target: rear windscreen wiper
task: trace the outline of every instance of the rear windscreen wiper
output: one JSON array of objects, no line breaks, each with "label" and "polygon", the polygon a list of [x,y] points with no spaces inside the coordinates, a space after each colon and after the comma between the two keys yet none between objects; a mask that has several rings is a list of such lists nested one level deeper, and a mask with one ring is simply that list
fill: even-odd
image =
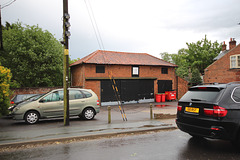
[{"label": "rear windscreen wiper", "polygon": [[195,99],[191,99],[191,101],[205,101],[207,100]]}]

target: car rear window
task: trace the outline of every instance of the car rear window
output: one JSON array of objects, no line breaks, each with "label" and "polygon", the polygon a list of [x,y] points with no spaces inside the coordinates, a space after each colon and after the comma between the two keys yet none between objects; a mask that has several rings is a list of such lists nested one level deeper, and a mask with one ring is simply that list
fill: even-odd
[{"label": "car rear window", "polygon": [[222,90],[217,88],[203,88],[197,89],[199,88],[194,88],[192,89],[191,89],[182,97],[180,101],[194,101],[211,102],[216,101],[220,94]]},{"label": "car rear window", "polygon": [[92,96],[92,94],[90,92],[83,90],[82,91],[84,94],[86,98],[88,98]]}]

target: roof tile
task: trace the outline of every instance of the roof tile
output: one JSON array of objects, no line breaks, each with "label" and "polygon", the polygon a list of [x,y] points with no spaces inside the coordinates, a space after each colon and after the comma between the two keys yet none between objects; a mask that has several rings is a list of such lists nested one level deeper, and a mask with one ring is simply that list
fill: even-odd
[{"label": "roof tile", "polygon": [[177,65],[170,63],[153,56],[146,53],[138,53],[122,52],[110,51],[102,50],[98,50],[81,59],[70,65],[71,66],[73,66],[85,63],[94,64],[108,64],[127,65],[145,65],[158,66],[162,66],[177,67]]}]

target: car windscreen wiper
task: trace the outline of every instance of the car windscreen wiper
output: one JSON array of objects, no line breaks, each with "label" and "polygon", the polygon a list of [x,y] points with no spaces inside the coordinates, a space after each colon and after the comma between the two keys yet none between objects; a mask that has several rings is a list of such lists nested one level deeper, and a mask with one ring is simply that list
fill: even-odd
[{"label": "car windscreen wiper", "polygon": [[191,99],[191,101],[205,101],[207,100],[197,99]]}]

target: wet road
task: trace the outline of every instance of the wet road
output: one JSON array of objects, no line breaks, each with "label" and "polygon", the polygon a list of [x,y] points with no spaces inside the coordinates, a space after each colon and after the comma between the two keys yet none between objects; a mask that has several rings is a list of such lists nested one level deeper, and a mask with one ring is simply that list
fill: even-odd
[{"label": "wet road", "polygon": [[163,131],[156,133],[151,133],[143,135],[136,135],[119,137],[108,139],[104,138],[104,139],[93,140],[78,142],[66,144],[58,144],[35,148],[30,149],[18,150],[12,152],[8,152],[0,153],[0,159],[3,160],[22,160],[29,159],[33,160],[40,159],[63,160],[68,160],[66,159],[75,160],[81,159],[88,160],[112,160],[110,159],[119,160],[139,159],[142,160],[167,160],[184,160],[188,159],[193,160],[206,160],[206,159],[210,160],[229,159],[234,160],[240,159],[240,155],[234,148],[231,143],[226,141],[205,139],[197,140],[192,138],[187,134],[182,132],[177,129],[172,131]]}]

